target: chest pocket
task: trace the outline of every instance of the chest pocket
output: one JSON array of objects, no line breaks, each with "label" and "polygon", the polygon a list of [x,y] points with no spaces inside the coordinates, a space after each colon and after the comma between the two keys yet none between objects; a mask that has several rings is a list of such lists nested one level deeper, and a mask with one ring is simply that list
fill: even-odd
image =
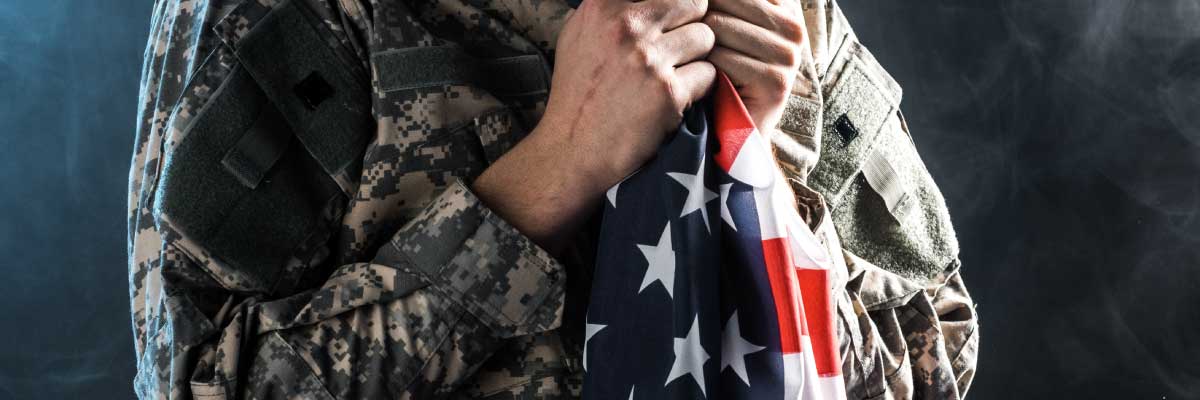
[{"label": "chest pocket", "polygon": [[184,237],[180,245],[229,290],[265,293],[284,291],[302,274],[287,268],[303,268],[319,253],[355,185],[364,148],[372,133],[366,75],[361,65],[350,62],[345,50],[334,45],[328,29],[299,1],[284,1],[270,8],[248,0],[217,24],[215,30],[223,41],[189,84],[189,93],[214,83],[205,81],[208,77],[219,76],[215,90],[180,130],[179,142],[165,157],[154,205],[156,220]]},{"label": "chest pocket", "polygon": [[831,203],[833,219],[845,247],[857,255],[889,271],[923,282],[938,274],[957,257],[958,244],[943,197],[920,159],[899,110],[900,94],[898,87],[861,45],[851,40],[841,51],[854,53],[840,55],[847,62],[826,100],[820,161],[810,177],[810,184]]}]

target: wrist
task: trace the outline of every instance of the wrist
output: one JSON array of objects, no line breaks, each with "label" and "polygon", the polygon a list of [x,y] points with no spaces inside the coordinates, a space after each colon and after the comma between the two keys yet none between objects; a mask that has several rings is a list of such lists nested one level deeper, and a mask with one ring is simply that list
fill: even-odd
[{"label": "wrist", "polygon": [[607,149],[602,148],[592,140],[590,135],[576,131],[575,121],[565,118],[557,118],[554,114],[547,113],[533,130],[520,144],[525,150],[536,151],[542,155],[543,172],[547,173],[564,182],[567,189],[588,198],[599,198],[614,183],[611,172],[613,168]]},{"label": "wrist", "polygon": [[564,241],[593,208],[605,189],[599,189],[583,157],[579,156],[579,146],[572,146],[568,137],[552,123],[540,123],[528,136],[481,174],[472,186],[477,195],[487,206],[536,243],[552,253],[561,247]]}]

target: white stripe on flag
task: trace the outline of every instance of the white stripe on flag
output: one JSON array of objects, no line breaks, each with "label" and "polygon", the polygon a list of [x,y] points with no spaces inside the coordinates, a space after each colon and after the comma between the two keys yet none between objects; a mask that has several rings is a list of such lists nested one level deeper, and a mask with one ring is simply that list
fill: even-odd
[{"label": "white stripe on flag", "polygon": [[785,395],[784,399],[789,400],[799,400],[805,377],[803,373],[804,366],[803,353],[783,353]]}]

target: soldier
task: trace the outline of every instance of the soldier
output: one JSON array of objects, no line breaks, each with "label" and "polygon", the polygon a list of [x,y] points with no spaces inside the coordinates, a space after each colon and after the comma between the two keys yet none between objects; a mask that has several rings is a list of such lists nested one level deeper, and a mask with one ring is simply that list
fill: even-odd
[{"label": "soldier", "polygon": [[915,152],[898,109],[900,89],[855,38],[834,2],[587,0],[576,9],[562,0],[221,0],[203,1],[157,0],[143,70],[139,124],[130,174],[129,281],[138,373],[133,386],[139,398],[578,398],[581,381],[582,302],[587,300],[595,222],[590,220],[604,191],[646,161],[688,104],[705,95],[717,68],[730,74],[758,126],[769,132],[805,212],[831,222],[814,226],[832,248],[846,250],[837,308],[847,390],[852,398],[955,398],[964,395],[974,373],[977,318],[958,271],[957,247],[942,198]]}]

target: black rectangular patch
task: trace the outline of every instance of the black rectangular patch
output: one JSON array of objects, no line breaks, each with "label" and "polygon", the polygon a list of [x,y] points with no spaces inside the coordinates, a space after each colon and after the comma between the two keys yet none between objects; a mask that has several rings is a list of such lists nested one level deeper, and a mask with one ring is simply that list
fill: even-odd
[{"label": "black rectangular patch", "polygon": [[836,130],[842,138],[844,145],[849,145],[853,140],[859,136],[859,131],[850,120],[847,114],[842,114],[835,122],[834,126]]},{"label": "black rectangular patch", "polygon": [[335,90],[330,84],[324,80],[318,72],[314,71],[294,86],[293,90],[300,98],[309,110],[316,110],[319,104],[330,97],[335,93]]}]

